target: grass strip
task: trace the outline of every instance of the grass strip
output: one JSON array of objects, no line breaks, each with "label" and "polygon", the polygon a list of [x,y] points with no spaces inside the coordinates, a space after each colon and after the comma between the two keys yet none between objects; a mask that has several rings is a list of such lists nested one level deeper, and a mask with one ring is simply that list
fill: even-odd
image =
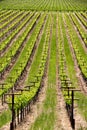
[{"label": "grass strip", "polygon": [[56,15],[54,15],[53,20],[54,18],[53,24],[54,22],[52,30],[53,31],[52,34],[51,46],[49,65],[48,78],[48,82],[47,86],[48,86],[46,90],[46,97],[43,105],[43,109],[41,114],[39,115],[34,123],[31,128],[31,130],[40,130],[38,129],[45,130],[53,130],[54,128],[56,117],[55,110],[57,97],[56,99],[56,36],[55,38],[56,32]]},{"label": "grass strip", "polygon": [[11,111],[9,110],[5,110],[5,112],[4,110],[2,114],[0,114],[0,128],[11,120]]}]

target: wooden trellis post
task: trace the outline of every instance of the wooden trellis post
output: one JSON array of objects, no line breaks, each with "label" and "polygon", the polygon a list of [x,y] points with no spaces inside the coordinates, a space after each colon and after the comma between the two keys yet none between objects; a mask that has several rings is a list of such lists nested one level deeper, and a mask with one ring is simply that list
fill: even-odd
[{"label": "wooden trellis post", "polygon": [[11,92],[13,93],[5,94],[5,95],[13,97],[12,98],[12,102],[6,102],[7,104],[11,104],[12,106],[12,111],[11,109],[12,113],[12,119],[10,125],[10,130],[14,130],[16,126],[16,122],[15,121],[16,115],[14,106],[15,102],[14,101],[15,95],[20,95],[22,94]]},{"label": "wooden trellis post", "polygon": [[75,125],[74,112],[74,100],[79,100],[76,98],[74,98],[74,92],[78,91],[82,91],[78,89],[72,89],[69,91],[72,91],[71,96],[72,100],[71,98],[72,103],[71,112],[71,124],[73,129],[75,129]]},{"label": "wooden trellis post", "polygon": [[[71,108],[70,112],[72,113],[69,113],[70,117],[71,125],[73,129],[74,130],[75,130],[75,125],[74,112],[74,100],[79,100],[76,98],[74,98],[74,92],[76,91],[80,91],[82,90],[76,89],[73,87],[68,88],[70,87],[66,88],[68,87],[61,87],[64,89],[66,90],[64,91],[71,91],[71,98],[66,99],[69,100],[71,100],[71,105],[70,110]],[[70,93],[69,96],[70,98]],[[67,96],[66,94],[65,96]],[[68,93],[69,93],[70,92],[68,92]]]},{"label": "wooden trellis post", "polygon": [[[1,71],[0,74],[0,78],[2,78],[2,72],[4,71]],[[0,63],[0,67],[1,69],[3,64],[1,63]]]},{"label": "wooden trellis post", "polygon": [[[14,130],[16,128],[17,122],[18,122],[19,125],[20,121],[22,121],[26,115],[30,111],[30,103],[31,103],[31,101],[28,102],[27,106],[23,108],[22,108],[22,104],[21,104],[21,109],[20,110],[18,108],[17,113],[15,112],[15,108],[14,107],[15,107],[15,101],[14,101],[16,95],[21,95],[23,91],[30,91],[30,87],[32,87],[32,85],[29,86],[26,86],[24,87],[25,89],[15,89],[15,90],[20,91],[21,93],[16,93],[14,92],[14,88],[13,88],[11,93],[7,93],[5,95],[10,97],[11,96],[12,99],[11,99],[11,102],[6,101],[7,98],[5,98],[5,103],[13,105],[11,106],[11,111],[12,111],[12,119],[11,119],[11,123],[10,123],[10,130]],[[12,78],[11,77],[9,77],[10,81],[12,81]],[[18,117],[16,118],[16,116]],[[18,121],[16,122],[16,121]],[[28,89],[27,89],[28,88]]]},{"label": "wooden trellis post", "polygon": [[12,93],[12,121],[10,125],[10,130],[14,130],[15,126],[15,115],[14,102],[14,93]]}]

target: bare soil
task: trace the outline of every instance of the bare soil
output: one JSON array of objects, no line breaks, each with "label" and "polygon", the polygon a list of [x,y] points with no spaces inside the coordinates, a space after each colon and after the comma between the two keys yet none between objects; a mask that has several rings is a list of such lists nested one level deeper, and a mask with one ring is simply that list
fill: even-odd
[{"label": "bare soil", "polygon": [[[8,51],[11,46],[16,40],[17,38],[18,40],[18,38],[24,31],[29,24],[29,22],[32,20],[29,19],[24,26],[24,28],[23,26],[21,30],[20,28],[20,31],[13,37],[12,38],[9,43],[4,47],[6,48],[4,48],[0,51],[0,55],[1,57]],[[24,16],[20,22],[16,24],[16,26],[9,32],[8,30],[8,35],[6,34],[5,38],[7,38],[10,34],[11,32],[15,31],[15,30],[26,18],[29,14],[28,14]],[[3,38],[2,37],[2,39],[3,39]]]},{"label": "bare soil", "polygon": [[[74,51],[71,40],[69,34],[68,29],[66,29],[67,31],[67,36],[69,43],[70,49],[72,53],[72,55],[74,62],[76,74],[78,80],[79,86],[82,91],[82,93],[83,91],[85,95],[86,94],[87,96],[87,89],[86,85],[87,87],[86,83],[87,82],[85,82],[80,69],[79,70],[78,64]],[[81,38],[78,33],[78,31],[76,29],[75,25],[73,23],[71,19],[72,24],[74,27],[76,31],[78,36],[80,39],[83,46],[85,52],[87,53],[87,49],[84,45],[84,44]]]},{"label": "bare soil", "polygon": [[[56,85],[57,99],[57,103],[56,110],[57,118],[55,128],[54,130],[72,130],[70,122],[66,108],[65,102],[63,96],[61,89],[61,86],[58,73],[59,69],[58,71],[58,44],[57,47],[57,53],[56,62],[57,60],[56,67]],[[58,27],[56,30],[57,37],[56,35],[57,39],[57,42],[55,43],[58,43]],[[58,23],[58,18],[57,21]],[[62,31],[61,32],[62,34]]]}]

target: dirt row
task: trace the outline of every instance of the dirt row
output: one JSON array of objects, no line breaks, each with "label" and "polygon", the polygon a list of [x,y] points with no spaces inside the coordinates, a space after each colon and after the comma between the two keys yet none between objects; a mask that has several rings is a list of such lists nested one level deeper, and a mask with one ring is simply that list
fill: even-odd
[{"label": "dirt row", "polygon": [[[78,85],[81,90],[84,94],[87,94],[87,92],[86,85],[82,76],[81,73],[80,69],[79,69],[76,57],[74,51],[71,40],[69,34],[69,33],[65,20],[64,21],[64,22],[66,30],[66,35],[68,39],[69,46],[71,51],[71,53],[74,63],[74,67],[76,72],[76,76],[78,80]],[[87,129],[87,123],[83,118],[79,112],[77,105],[78,104],[75,104],[74,113],[75,118],[76,122],[76,130],[80,129],[81,128],[84,130],[86,127]],[[72,22],[73,26],[74,26],[74,25]]]},{"label": "dirt row", "polygon": [[[57,43],[56,41],[57,45],[57,59],[56,74],[56,79],[57,93],[58,97],[57,95],[58,104],[57,102],[58,117],[58,121],[57,121],[59,125],[55,130],[58,130],[58,128],[62,130],[72,130],[70,122],[66,108],[66,106],[62,92],[61,85],[61,81],[59,79],[59,72],[58,67],[59,69],[58,64],[59,64],[58,61],[58,56],[59,58],[58,51],[58,27],[57,27],[56,32],[57,36],[56,34],[57,39]],[[60,32],[63,39],[62,29],[61,27],[61,32]],[[57,20],[57,24],[58,26],[58,18]],[[66,70],[67,72],[67,68],[65,68]]]},{"label": "dirt row", "polygon": [[81,12],[81,16],[87,21],[86,15],[85,17]]},{"label": "dirt row", "polygon": [[[0,29],[0,32],[4,32],[4,30],[8,29],[9,25],[10,27],[12,23],[13,24],[17,19],[21,17],[23,13],[22,13],[18,15],[15,19],[10,22],[8,22],[8,24],[4,26],[4,27]],[[7,33],[3,33],[5,34],[1,37],[0,38],[0,42],[4,41],[11,33],[14,29],[16,29],[15,25],[14,27],[10,29]],[[17,25],[18,27],[19,22]]]},{"label": "dirt row", "polygon": [[[0,29],[0,31],[4,31],[6,29],[18,18],[24,13],[22,11],[17,17],[10,22],[8,22],[8,24],[4,26],[2,26],[4,27]],[[13,14],[9,17],[11,18],[6,19],[2,24],[5,24],[8,20],[12,18],[12,17],[18,15],[16,14],[20,12],[14,12],[14,16]]]},{"label": "dirt row", "polygon": [[[78,65],[77,59],[76,58],[75,53],[73,48],[72,43],[70,39],[69,35],[68,34],[68,38],[70,42],[68,42],[72,44],[69,45],[72,45],[70,46],[71,48],[72,54],[74,61],[75,65],[75,69],[77,74],[78,82],[79,80],[81,90],[87,95],[87,87],[85,86],[87,86],[83,76],[82,75],[81,71]],[[87,49],[84,42],[83,41],[81,37],[78,32],[78,31],[75,25],[72,21],[71,16],[70,18],[73,26],[76,31],[77,35],[79,38],[81,42],[83,48],[86,54],[87,54]],[[68,33],[69,33],[69,32],[68,31]]]},{"label": "dirt row", "polygon": [[79,21],[79,22],[86,32],[87,32],[87,26],[84,25],[77,14],[75,14]]},{"label": "dirt row", "polygon": [[[1,57],[7,52],[10,47],[11,45],[12,47],[13,41],[14,43],[16,38],[17,40],[20,35],[21,37],[21,35],[24,31],[28,25],[31,20],[30,18],[26,23],[23,28],[20,29],[18,33],[13,36],[15,37],[12,37],[8,44],[0,51],[0,55]],[[9,37],[12,32],[15,31],[15,28],[16,30],[19,25],[20,27],[20,24],[24,22],[27,16],[28,18],[29,14],[28,14],[24,16],[19,23],[18,22],[10,32],[9,30],[5,36],[4,34],[5,39],[2,38],[2,40],[4,40]],[[33,16],[32,14],[31,19]],[[2,42],[1,40],[0,42]]]}]

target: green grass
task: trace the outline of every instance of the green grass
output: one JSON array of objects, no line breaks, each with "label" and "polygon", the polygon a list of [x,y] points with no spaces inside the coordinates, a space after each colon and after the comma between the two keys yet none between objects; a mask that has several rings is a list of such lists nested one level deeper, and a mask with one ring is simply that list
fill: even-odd
[{"label": "green grass", "polygon": [[56,16],[54,19],[54,23],[52,36],[51,49],[50,55],[49,66],[48,78],[48,82],[46,92],[46,96],[43,106],[42,112],[37,118],[31,128],[31,130],[53,130],[54,128],[56,118],[55,109],[57,100],[56,99],[56,39],[55,35],[56,29],[55,31],[56,27],[55,29]]},{"label": "green grass", "polygon": [[11,120],[11,112],[12,111],[9,110],[5,111],[1,114],[0,115],[0,128]]},{"label": "green grass", "polygon": [[69,10],[67,11],[71,10],[69,11],[78,10],[87,10],[87,0],[1,0],[0,3],[0,8],[3,9],[17,9],[32,10],[38,10],[38,11],[42,10],[45,11],[43,10],[55,11],[59,10],[60,11],[65,11]]},{"label": "green grass", "polygon": [[82,115],[87,122],[87,96],[82,93],[76,93],[76,97],[80,99],[77,101],[77,102],[79,110]]}]

